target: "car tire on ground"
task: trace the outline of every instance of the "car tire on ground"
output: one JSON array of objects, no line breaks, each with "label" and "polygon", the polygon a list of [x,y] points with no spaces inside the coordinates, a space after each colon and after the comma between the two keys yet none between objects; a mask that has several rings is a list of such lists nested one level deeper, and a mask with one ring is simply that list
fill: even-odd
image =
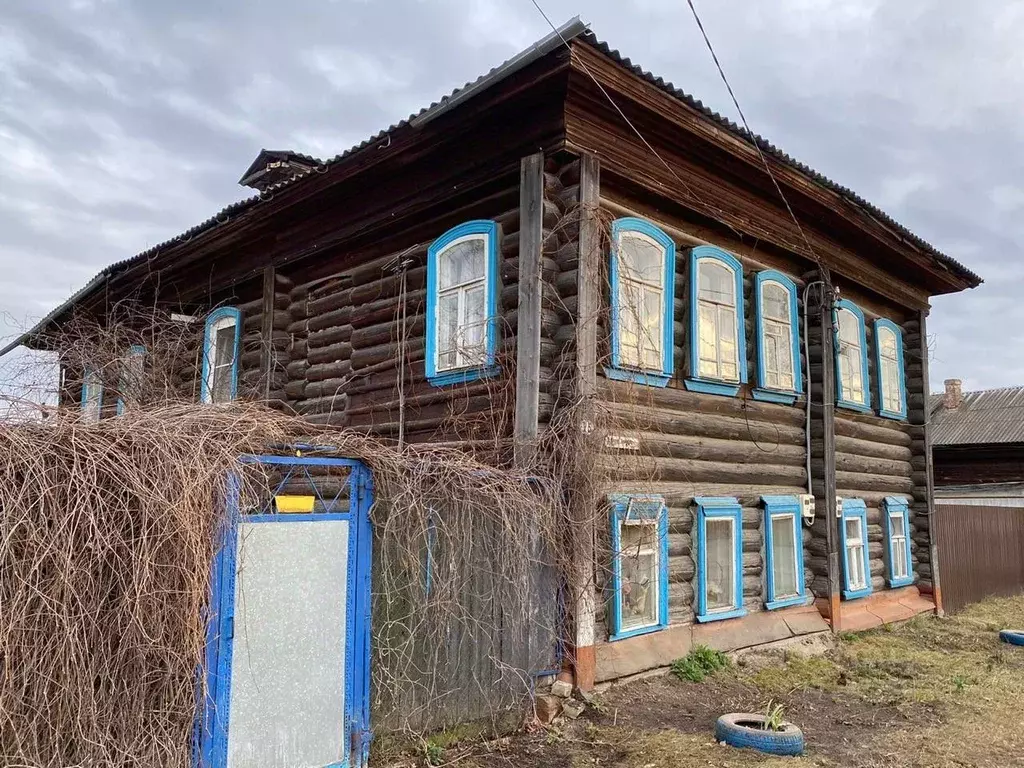
[{"label": "car tire on ground", "polygon": [[1007,643],[1019,646],[1024,646],[1024,630],[1003,630],[999,632],[1000,640]]},{"label": "car tire on ground", "polygon": [[804,738],[801,730],[790,722],[781,723],[781,731],[763,730],[765,719],[763,715],[744,713],[733,713],[721,716],[716,723],[715,734],[716,740],[734,747],[754,749],[768,754],[788,756],[794,756],[802,754],[804,750]]}]

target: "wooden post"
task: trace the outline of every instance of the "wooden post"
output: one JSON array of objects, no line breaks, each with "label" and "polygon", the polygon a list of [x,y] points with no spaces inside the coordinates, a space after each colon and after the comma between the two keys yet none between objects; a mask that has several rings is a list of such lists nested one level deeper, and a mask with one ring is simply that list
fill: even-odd
[{"label": "wooden post", "polygon": [[[599,162],[596,156],[584,153],[580,159],[578,261],[575,391],[579,401],[579,419],[577,427],[582,435],[593,433],[597,385],[597,330],[602,296],[600,279],[602,258],[600,225],[597,213],[600,186]],[[594,578],[596,543],[595,517],[597,500],[577,495],[573,512],[574,529],[572,538],[573,546],[575,603],[574,612],[575,684],[584,691],[592,690],[596,680],[596,586]],[[580,486],[588,487],[586,480]]]},{"label": "wooden post", "polygon": [[929,556],[931,569],[932,595],[935,605],[936,615],[943,616],[944,612],[941,595],[939,560],[935,521],[936,507],[934,501],[934,470],[932,446],[932,433],[930,427],[930,410],[928,406],[929,384],[929,354],[927,336],[926,321],[929,311],[927,309],[919,311],[919,323],[921,366],[923,383],[922,387],[924,399],[923,417],[925,451],[927,511],[929,526]]},{"label": "wooden post", "polygon": [[519,301],[518,314],[514,443],[515,464],[521,468],[527,468],[534,463],[538,430],[541,326],[543,222],[544,156],[542,152],[521,159],[519,258]]},{"label": "wooden post", "polygon": [[273,341],[276,283],[276,271],[274,266],[269,266],[264,269],[263,276],[262,316],[261,335],[260,390],[259,395],[265,401],[269,401],[275,360]]}]

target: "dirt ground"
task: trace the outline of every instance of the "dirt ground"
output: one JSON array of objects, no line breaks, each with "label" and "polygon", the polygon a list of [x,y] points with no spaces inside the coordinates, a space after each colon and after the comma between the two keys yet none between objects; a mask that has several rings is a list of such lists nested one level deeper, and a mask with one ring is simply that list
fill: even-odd
[{"label": "dirt ground", "polygon": [[[1024,766],[1024,648],[999,643],[998,629],[1024,627],[1024,598],[987,600],[952,618],[919,617],[902,625],[838,637],[834,648],[823,656],[805,657],[789,651],[747,658],[697,684],[666,675],[613,688],[601,695],[581,718],[490,742],[429,740],[420,754],[408,754],[388,761],[393,765],[463,766],[467,768],[592,768],[623,765],[628,768],[665,768],[765,766],[851,766],[867,768],[910,768]],[[774,758],[717,744],[712,735],[718,715],[736,711],[764,712],[770,701],[784,706],[785,718],[801,726],[807,741],[806,754],[799,758]]]}]

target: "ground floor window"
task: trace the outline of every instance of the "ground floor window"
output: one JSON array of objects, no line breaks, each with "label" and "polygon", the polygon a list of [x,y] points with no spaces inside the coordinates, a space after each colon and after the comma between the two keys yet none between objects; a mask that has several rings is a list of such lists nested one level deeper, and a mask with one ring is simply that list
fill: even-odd
[{"label": "ground floor window", "polygon": [[885,527],[888,555],[888,583],[890,587],[906,586],[913,583],[913,574],[911,562],[911,549],[909,527],[909,506],[907,500],[896,497],[886,497],[884,502],[885,514]]},{"label": "ground floor window", "polygon": [[765,512],[766,608],[774,609],[802,603],[805,599],[802,535],[799,500],[794,496],[762,496]]},{"label": "ground floor window", "polygon": [[615,495],[610,498],[611,504],[612,577],[610,594],[611,639],[614,640],[660,629],[668,625],[668,595],[667,574],[668,560],[667,537],[667,509],[662,496],[648,495]]},{"label": "ground floor window", "polygon": [[738,617],[745,614],[742,604],[742,510],[736,497],[697,497],[695,501],[697,512],[697,570],[698,580],[696,620],[702,622]]},{"label": "ground floor window", "polygon": [[842,505],[842,519],[841,534],[844,556],[844,585],[843,598],[850,599],[862,597],[871,593],[870,569],[867,544],[867,531],[866,508],[864,501],[860,499],[844,499]]}]

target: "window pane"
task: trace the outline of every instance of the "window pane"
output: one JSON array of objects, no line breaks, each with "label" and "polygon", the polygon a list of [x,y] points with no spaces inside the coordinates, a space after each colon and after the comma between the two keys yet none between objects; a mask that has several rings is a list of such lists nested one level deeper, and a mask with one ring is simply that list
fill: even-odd
[{"label": "window pane", "polygon": [[621,567],[621,592],[622,628],[626,630],[658,623],[658,555],[656,526],[652,524],[638,525],[624,525],[620,527],[621,537],[620,563]]},{"label": "window pane", "polygon": [[789,596],[795,596],[798,592],[796,566],[796,550],[795,521],[792,516],[773,516],[771,520],[773,549],[772,556],[772,569],[774,585],[774,598],[778,599]]},{"label": "window pane", "polygon": [[708,611],[720,610],[735,607],[735,592],[734,537],[733,532],[734,522],[732,518],[707,518],[705,523],[706,537],[706,607]]},{"label": "window pane", "polygon": [[736,335],[736,318],[733,308],[727,307],[718,307],[719,350],[719,377],[728,381],[738,381]]},{"label": "window pane", "polygon": [[718,377],[718,346],[717,342],[718,332],[716,325],[716,311],[714,306],[701,303],[699,307],[698,329],[699,343],[700,375],[714,377]]},{"label": "window pane", "polygon": [[465,291],[464,301],[465,305],[465,313],[464,322],[461,327],[460,352],[460,365],[480,364],[484,362],[485,344],[484,334],[485,328],[485,288],[481,285]]},{"label": "window pane", "polygon": [[620,363],[625,366],[638,368],[642,367],[641,344],[641,323],[640,316],[642,297],[642,289],[640,284],[630,281],[622,281],[619,286],[619,311],[618,309]]},{"label": "window pane", "polygon": [[444,290],[454,286],[475,280],[482,280],[485,272],[485,238],[481,237],[458,241],[440,253],[438,257],[439,269],[439,289]]},{"label": "window pane", "polygon": [[698,286],[699,291],[698,298],[703,300],[735,306],[735,280],[733,272],[728,268],[719,262],[708,260],[698,260],[699,281]]},{"label": "window pane", "polygon": [[860,539],[860,521],[856,518],[853,518],[845,520],[847,543],[861,540]]},{"label": "window pane", "polygon": [[214,329],[213,354],[211,362],[211,401],[215,403],[229,402],[232,398],[233,378],[233,370],[236,347],[236,326],[233,322]]},{"label": "window pane", "polygon": [[897,356],[896,347],[896,338],[894,333],[888,328],[883,327],[879,329],[879,344],[881,353],[884,358],[895,360]]},{"label": "window pane", "polygon": [[662,331],[663,305],[661,291],[648,288],[643,288],[643,295],[644,300],[643,309],[643,330],[642,345],[645,352],[644,357],[645,367],[652,370],[660,370],[662,366],[661,353],[663,344]]},{"label": "window pane", "polygon": [[860,347],[860,322],[857,316],[849,310],[845,309],[841,309],[838,313],[839,331],[839,337],[842,342]]},{"label": "window pane", "polygon": [[440,297],[438,304],[438,370],[446,370],[457,366],[456,343],[458,324],[458,293],[450,293]]},{"label": "window pane", "polygon": [[865,403],[860,349],[849,346],[842,346],[840,354],[840,376],[843,389],[842,395],[846,400],[858,403]]},{"label": "window pane", "polygon": [[881,362],[881,377],[884,401],[883,406],[887,411],[898,412],[902,409],[899,370],[897,361],[883,358]]},{"label": "window pane", "polygon": [[765,318],[782,321],[786,323],[790,322],[790,305],[788,291],[779,284],[771,282],[765,282],[762,287],[762,310]]},{"label": "window pane", "polygon": [[637,233],[624,233],[620,236],[619,245],[619,257],[624,279],[639,280],[662,287],[664,281],[662,277],[665,257],[665,251],[659,244],[648,238]]}]

